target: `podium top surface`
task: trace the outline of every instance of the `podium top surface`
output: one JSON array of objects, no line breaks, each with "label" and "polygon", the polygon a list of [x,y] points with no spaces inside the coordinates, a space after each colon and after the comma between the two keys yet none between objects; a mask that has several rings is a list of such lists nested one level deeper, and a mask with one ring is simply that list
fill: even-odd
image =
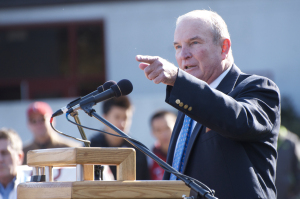
[{"label": "podium top surface", "polygon": [[46,149],[32,150],[27,153],[27,162],[28,166],[36,167],[39,166],[74,166],[77,164],[92,164],[113,165],[118,165],[122,163],[126,159],[129,157],[134,157],[134,163],[135,161],[135,149],[131,148],[118,148],[108,147],[110,148],[102,147],[78,147],[74,148],[58,148]]},{"label": "podium top surface", "polygon": [[186,195],[188,196],[190,192],[190,188],[185,185],[182,181],[81,181],[77,182],[61,182],[25,183],[19,184],[18,189],[18,199],[97,199],[106,199],[110,198],[129,199],[135,198],[136,199],[141,198],[156,199],[161,198],[178,199],[182,199],[182,195]]}]

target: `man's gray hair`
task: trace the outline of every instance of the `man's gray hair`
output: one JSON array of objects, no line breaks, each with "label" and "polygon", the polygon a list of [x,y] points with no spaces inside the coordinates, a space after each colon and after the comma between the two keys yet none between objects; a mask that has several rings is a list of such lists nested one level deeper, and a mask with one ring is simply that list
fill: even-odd
[{"label": "man's gray hair", "polygon": [[22,151],[22,141],[21,139],[15,130],[7,128],[1,128],[0,131],[0,140],[3,139],[8,140],[10,143],[13,149],[19,152]]},{"label": "man's gray hair", "polygon": [[[207,10],[194,10],[183,15],[179,16],[176,22],[176,26],[185,18],[190,18],[199,19],[205,22],[210,25],[213,36],[213,41],[217,44],[222,41],[222,39],[226,38],[230,40],[230,35],[226,24],[222,17],[215,12]],[[228,58],[227,58],[230,63],[233,64],[233,60],[232,51],[230,47],[230,50],[228,54]]]}]

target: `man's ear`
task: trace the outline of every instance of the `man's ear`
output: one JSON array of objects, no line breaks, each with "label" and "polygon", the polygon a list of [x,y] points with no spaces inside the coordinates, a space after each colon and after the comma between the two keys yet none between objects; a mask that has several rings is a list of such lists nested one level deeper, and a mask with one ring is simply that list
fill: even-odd
[{"label": "man's ear", "polygon": [[222,43],[221,46],[222,50],[221,54],[222,58],[222,60],[226,59],[227,56],[229,52],[231,46],[231,42],[230,39],[226,38],[225,38]]},{"label": "man's ear", "polygon": [[21,151],[19,152],[18,153],[18,159],[19,163],[18,161],[19,165],[22,165],[24,160],[24,153],[25,152]]}]

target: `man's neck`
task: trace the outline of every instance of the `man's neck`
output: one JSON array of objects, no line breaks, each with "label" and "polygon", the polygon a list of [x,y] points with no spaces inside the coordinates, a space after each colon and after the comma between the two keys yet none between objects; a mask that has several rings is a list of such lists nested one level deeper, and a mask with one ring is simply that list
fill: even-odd
[{"label": "man's neck", "polygon": [[220,83],[228,73],[230,71],[231,67],[227,68],[224,72],[223,70],[223,73],[218,76],[214,81],[209,84],[211,88],[212,88],[216,89]]},{"label": "man's neck", "polygon": [[167,154],[168,152],[168,146],[165,146],[161,145],[161,149],[164,154]]},{"label": "man's neck", "polygon": [[13,180],[15,176],[7,176],[5,177],[0,177],[0,185],[1,183],[3,187],[6,188],[7,185]]},{"label": "man's neck", "polygon": [[216,71],[211,76],[206,82],[206,83],[210,85],[211,84],[221,75],[229,68],[233,65],[232,64],[230,65],[226,62],[222,62],[220,68],[220,70]]},{"label": "man's neck", "polygon": [[37,137],[35,138],[35,142],[39,145],[43,145],[47,144],[51,142],[51,138],[50,134],[48,134],[46,135],[41,137]]},{"label": "man's neck", "polygon": [[[118,137],[106,134],[104,134],[105,138],[107,142],[110,147],[117,147],[121,146],[124,141],[123,142],[123,138]],[[109,131],[111,130],[105,129],[105,131],[110,133],[114,134],[116,133]]]}]

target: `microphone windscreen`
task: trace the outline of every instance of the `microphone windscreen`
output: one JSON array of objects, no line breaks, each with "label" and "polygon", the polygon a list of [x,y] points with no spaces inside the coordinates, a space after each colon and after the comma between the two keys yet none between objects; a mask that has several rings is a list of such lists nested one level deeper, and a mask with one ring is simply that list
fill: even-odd
[{"label": "microphone windscreen", "polygon": [[112,80],[110,80],[106,82],[102,85],[97,88],[98,92],[100,93],[108,89],[113,85],[114,85],[118,84],[114,81]]},{"label": "microphone windscreen", "polygon": [[132,92],[133,88],[132,84],[129,80],[125,79],[121,80],[120,80],[117,85],[116,85],[111,86],[111,88],[114,92],[115,93],[115,97],[119,97],[123,95],[127,95]]},{"label": "microphone windscreen", "polygon": [[112,85],[116,85],[117,83],[115,81],[111,80],[108,81],[103,84],[104,91],[105,90],[109,89]]}]

